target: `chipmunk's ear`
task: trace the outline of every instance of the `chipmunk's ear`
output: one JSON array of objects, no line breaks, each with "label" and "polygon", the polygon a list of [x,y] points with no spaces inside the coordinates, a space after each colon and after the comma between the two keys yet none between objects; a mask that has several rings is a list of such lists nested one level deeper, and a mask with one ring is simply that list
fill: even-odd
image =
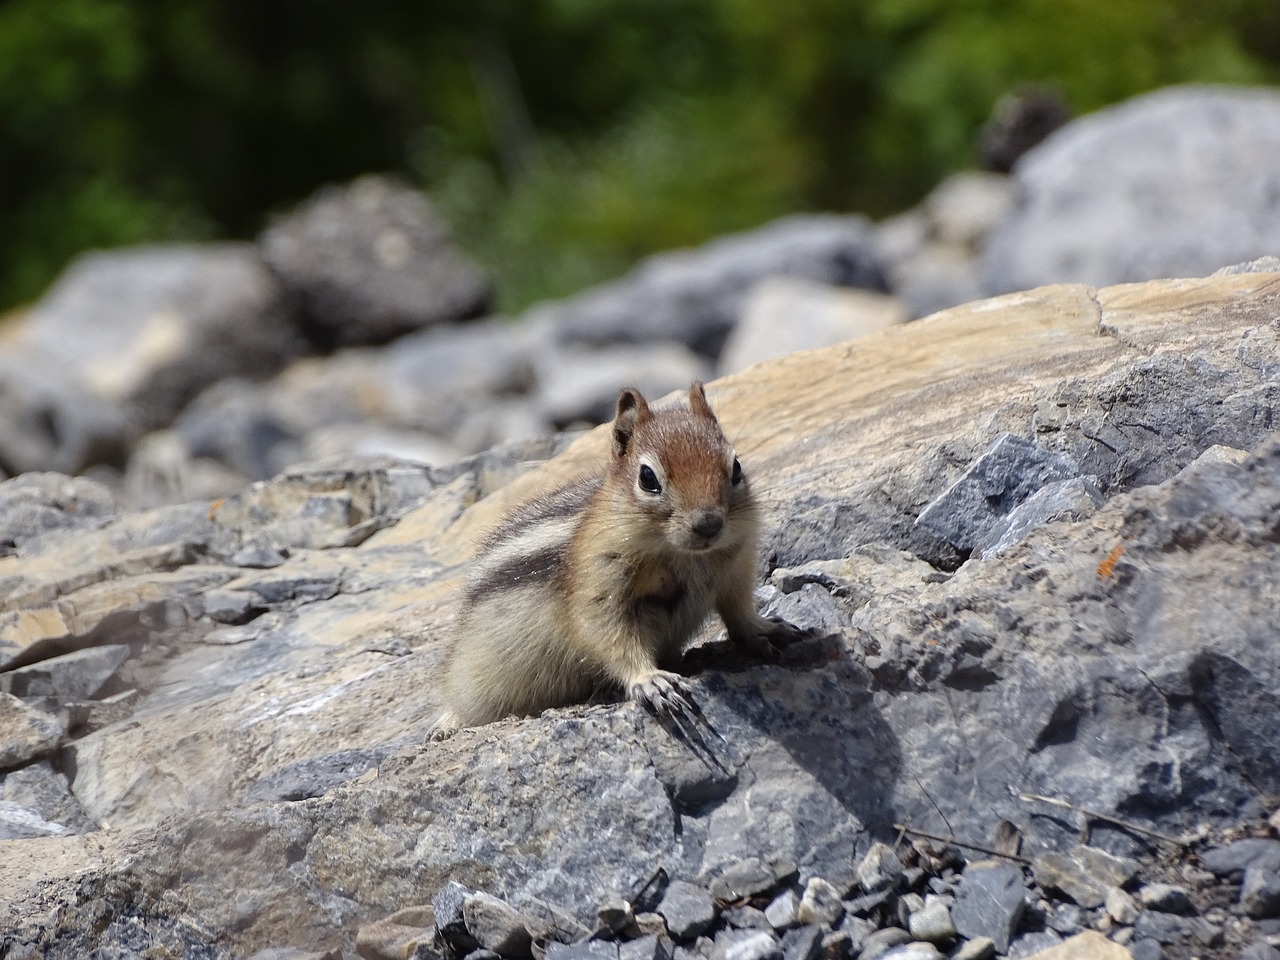
[{"label": "chipmunk's ear", "polygon": [[689,393],[690,408],[694,414],[716,422],[715,414],[710,407],[706,397],[702,381],[695,381],[691,386]]},{"label": "chipmunk's ear", "polygon": [[629,387],[621,390],[617,402],[612,434],[615,458],[621,458],[625,456],[636,428],[651,417],[651,412],[647,402],[637,389]]}]

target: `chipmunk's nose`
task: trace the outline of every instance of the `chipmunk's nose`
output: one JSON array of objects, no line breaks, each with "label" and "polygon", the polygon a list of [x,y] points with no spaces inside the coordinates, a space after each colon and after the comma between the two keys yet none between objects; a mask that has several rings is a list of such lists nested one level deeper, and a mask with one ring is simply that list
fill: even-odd
[{"label": "chipmunk's nose", "polygon": [[700,511],[694,515],[691,526],[692,531],[697,535],[708,540],[718,535],[723,528],[725,522],[723,514],[717,510],[708,509]]}]

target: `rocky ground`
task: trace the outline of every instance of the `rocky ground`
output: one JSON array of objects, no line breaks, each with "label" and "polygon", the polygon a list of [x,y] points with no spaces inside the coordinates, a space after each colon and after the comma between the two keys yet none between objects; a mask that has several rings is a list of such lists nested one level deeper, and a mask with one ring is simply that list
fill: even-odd
[{"label": "rocky ground", "polygon": [[[920,957],[1273,957],[1280,940],[1280,586],[1280,262],[1270,259],[1205,279],[1052,286],[958,306],[914,323],[915,303],[972,300],[1005,230],[1024,229],[1042,183],[1031,154],[1010,181],[986,176],[951,181],[918,211],[877,227],[855,217],[802,217],[648,262],[620,281],[512,322],[483,317],[487,287],[417,200],[376,179],[318,197],[251,247],[104,254],[83,261],[0,340],[0,463],[14,474],[0,496],[0,957],[533,957],[557,960],[837,960]],[[593,467],[605,452],[603,433],[547,434],[551,427],[589,421],[626,379],[658,392],[721,371],[709,394],[768,509],[760,603],[814,632],[778,666],[740,659],[711,626],[687,654],[693,689],[720,738],[710,759],[629,703],[591,703],[425,742],[459,583],[477,538],[515,503]],[[1146,117],[1216,99],[1201,118],[1211,131],[1241,110],[1242,145],[1280,129],[1274,94],[1169,92],[1076,122],[1038,149],[1101,157],[1096,141]],[[1219,228],[1207,255],[1280,249],[1280,239]],[[385,273],[439,255],[436,301]],[[369,436],[447,453],[418,462],[390,457]],[[350,244],[348,263],[333,252],[300,255],[308,244]],[[103,323],[102,337],[79,339],[77,316]],[[1185,221],[1175,212],[1159,228],[1171,238]]]}]

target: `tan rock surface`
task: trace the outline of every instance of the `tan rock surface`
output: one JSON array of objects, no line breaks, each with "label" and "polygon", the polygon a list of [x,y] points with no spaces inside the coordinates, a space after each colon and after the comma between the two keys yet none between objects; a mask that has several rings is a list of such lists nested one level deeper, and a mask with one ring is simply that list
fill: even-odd
[{"label": "tan rock surface", "polygon": [[[508,896],[584,897],[631,882],[631,865],[605,868],[569,844],[579,831],[593,837],[601,859],[635,848],[702,870],[715,866],[717,843],[770,810],[769,829],[801,855],[847,862],[858,839],[895,804],[911,806],[896,778],[946,716],[908,731],[895,726],[896,691],[866,652],[867,633],[847,632],[829,667],[763,668],[704,678],[717,723],[750,739],[751,777],[719,781],[675,755],[629,706],[577,708],[529,722],[510,721],[423,745],[437,706],[435,685],[467,556],[513,504],[591,469],[605,454],[606,432],[598,428],[552,460],[532,466],[483,466],[438,483],[423,481],[414,510],[386,507],[411,471],[301,471],[189,513],[171,542],[163,537],[164,512],[123,517],[97,531],[68,530],[44,545],[40,558],[0,557],[0,652],[134,640],[150,650],[130,676],[143,693],[132,716],[69,742],[74,792],[91,818],[112,828],[89,837],[0,842],[0,893],[14,924],[30,924],[56,901],[90,903],[113,875],[143,898],[172,887],[165,903],[146,901],[157,915],[199,917],[248,952],[276,942],[308,947],[352,941],[356,925],[423,899],[446,877],[491,884]],[[1280,274],[1246,275],[1112,287],[1056,286],[968,305],[831,348],[790,355],[718,381],[707,391],[767,507],[769,566],[841,560],[885,610],[901,610],[904,635],[917,642],[925,629],[909,619],[925,601],[940,611],[932,623],[1004,636],[991,606],[960,610],[967,577],[946,578],[966,558],[913,525],[914,517],[1000,435],[1009,431],[1071,455],[1112,494],[1169,479],[1214,442],[1249,450],[1276,428],[1277,377],[1256,372],[1276,343]],[[1011,581],[1024,566],[1064,563],[1099,591],[1093,571],[1125,523],[1119,507],[1099,520],[1072,525],[1059,548],[1030,547],[983,568]],[[754,683],[760,702],[835,719],[848,770],[834,771],[765,714],[725,705]],[[238,627],[209,623],[199,599],[213,585],[261,596],[268,612]],[[1224,412],[1145,423],[1127,410],[1185,390]],[[266,570],[235,565],[235,551],[254,545],[282,549],[283,562]],[[106,548],[139,538],[151,523],[140,566],[111,566]],[[704,823],[686,811],[681,841],[671,803],[682,794],[713,797]],[[803,808],[777,792],[783,782],[804,784]],[[188,548],[193,514],[205,516],[197,550]],[[807,823],[794,811],[812,807],[833,820]],[[1240,560],[1253,576],[1266,551]],[[98,879],[76,888],[76,871]],[[504,771],[498,788],[483,771]]]}]

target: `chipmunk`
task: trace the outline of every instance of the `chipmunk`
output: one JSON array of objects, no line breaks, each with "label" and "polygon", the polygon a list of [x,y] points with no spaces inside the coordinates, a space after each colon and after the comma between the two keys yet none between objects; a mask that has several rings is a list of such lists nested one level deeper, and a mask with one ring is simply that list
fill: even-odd
[{"label": "chipmunk", "polygon": [[760,515],[746,475],[707,401],[701,382],[690,388],[687,408],[652,410],[638,389],[621,389],[612,426],[612,456],[606,473],[562,488],[515,511],[484,542],[463,602],[444,687],[445,710],[433,727],[433,735],[587,699],[601,686],[612,683],[659,715],[700,715],[682,677],[665,669],[679,661],[683,645],[714,611],[722,618],[731,641],[776,660],[775,644],[791,641],[803,633],[785,621],[760,617],[754,598]]}]

